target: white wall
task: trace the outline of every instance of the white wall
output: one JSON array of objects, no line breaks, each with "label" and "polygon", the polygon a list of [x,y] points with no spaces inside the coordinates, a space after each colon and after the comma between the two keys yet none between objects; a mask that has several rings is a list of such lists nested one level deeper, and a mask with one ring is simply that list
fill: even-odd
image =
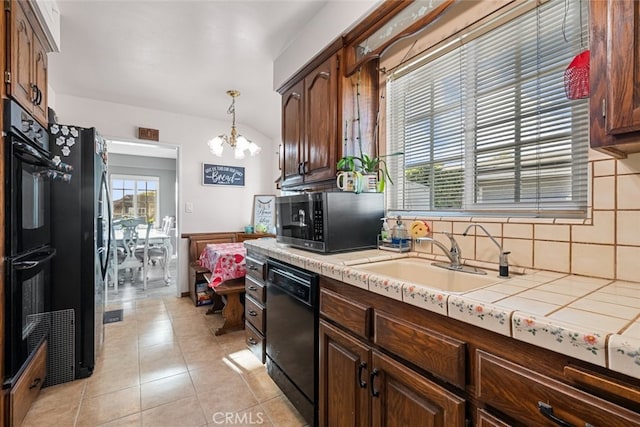
[{"label": "white wall", "polygon": [[274,91],[278,88],[312,58],[321,51],[339,36],[343,34],[382,1],[378,0],[341,0],[339,1],[328,1],[326,4],[310,22],[306,24],[303,30],[277,58],[274,62]]},{"label": "white wall", "polygon": [[[57,94],[54,107],[60,123],[97,128],[102,135],[110,139],[136,140],[137,126],[159,129],[161,143],[179,146],[178,182],[178,229],[180,233],[229,231],[241,231],[251,220],[253,198],[254,194],[276,194],[274,179],[277,174],[277,143],[242,122],[240,117],[237,126],[240,133],[262,147],[262,152],[256,156],[238,160],[234,159],[232,150],[225,150],[222,158],[215,157],[208,150],[207,141],[218,134],[229,133],[231,122],[212,120],[126,105]],[[201,186],[202,162],[226,165],[245,167],[245,186]],[[188,291],[187,282],[187,240],[182,238],[179,248],[180,266],[179,287],[184,292]],[[193,204],[193,213],[185,213],[185,203]]]}]

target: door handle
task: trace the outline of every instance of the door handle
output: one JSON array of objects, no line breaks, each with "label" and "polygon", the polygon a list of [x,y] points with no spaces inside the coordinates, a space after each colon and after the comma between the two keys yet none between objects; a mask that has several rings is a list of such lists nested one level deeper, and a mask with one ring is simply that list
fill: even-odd
[{"label": "door handle", "polygon": [[360,362],[359,366],[358,367],[358,380],[360,388],[366,388],[367,384],[364,380],[363,382],[362,375],[363,371],[367,366],[366,362]]},{"label": "door handle", "polygon": [[542,415],[550,420],[556,424],[563,427],[574,427],[572,424],[558,417],[554,414],[553,407],[549,404],[539,401],[537,405],[539,410]]},{"label": "door handle", "polygon": [[370,376],[370,383],[371,385],[370,390],[371,396],[375,398],[379,396],[379,390],[376,390],[374,384],[374,380],[377,375],[378,377],[378,375],[380,371],[376,368],[374,368],[371,373]]}]

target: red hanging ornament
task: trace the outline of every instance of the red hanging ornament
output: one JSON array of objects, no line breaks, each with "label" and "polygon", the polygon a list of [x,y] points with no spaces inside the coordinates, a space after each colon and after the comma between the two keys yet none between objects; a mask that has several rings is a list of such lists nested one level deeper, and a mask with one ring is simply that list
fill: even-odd
[{"label": "red hanging ornament", "polygon": [[568,99],[579,99],[589,97],[589,90],[590,86],[589,82],[590,66],[590,51],[586,50],[576,55],[567,68],[564,74],[564,83],[566,95]]}]

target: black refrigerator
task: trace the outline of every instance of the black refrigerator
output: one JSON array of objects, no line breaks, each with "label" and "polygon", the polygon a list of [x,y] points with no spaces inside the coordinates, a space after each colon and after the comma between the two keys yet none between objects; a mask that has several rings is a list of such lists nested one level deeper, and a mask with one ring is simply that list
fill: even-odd
[{"label": "black refrigerator", "polygon": [[57,250],[57,256],[51,270],[52,274],[51,305],[52,310],[74,310],[75,325],[74,378],[83,378],[92,374],[103,340],[103,318],[106,275],[110,257],[111,209],[108,186],[106,142],[95,129],[59,124],[50,124],[51,151],[54,161],[61,161],[74,167],[70,183],[52,185],[51,193],[52,215],[52,244]]}]

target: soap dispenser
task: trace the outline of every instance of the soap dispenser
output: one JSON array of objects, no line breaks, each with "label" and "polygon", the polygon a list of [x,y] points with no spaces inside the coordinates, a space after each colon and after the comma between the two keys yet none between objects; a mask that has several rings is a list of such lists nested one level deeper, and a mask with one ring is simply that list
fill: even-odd
[{"label": "soap dispenser", "polygon": [[405,246],[408,241],[408,232],[400,216],[396,217],[396,224],[392,230],[392,244],[400,247]]},{"label": "soap dispenser", "polygon": [[381,232],[380,234],[382,242],[387,243],[391,242],[391,234],[388,223],[386,217],[382,218],[381,217],[382,225]]}]

